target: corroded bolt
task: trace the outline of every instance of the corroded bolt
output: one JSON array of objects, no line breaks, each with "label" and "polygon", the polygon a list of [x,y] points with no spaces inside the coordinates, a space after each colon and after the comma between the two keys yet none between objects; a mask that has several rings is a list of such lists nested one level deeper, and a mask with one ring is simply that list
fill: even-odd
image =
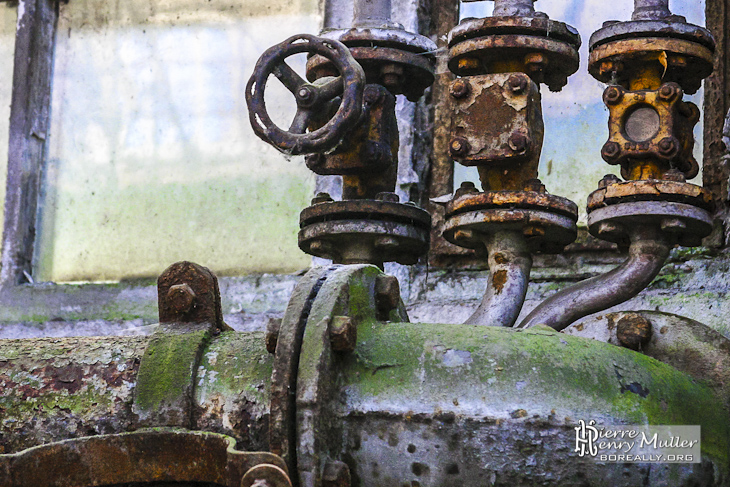
[{"label": "corroded bolt", "polygon": [[673,83],[665,83],[660,87],[658,95],[660,99],[667,102],[671,101],[678,95],[679,91],[679,86]]},{"label": "corroded bolt", "polygon": [[472,57],[465,57],[458,60],[457,64],[459,70],[475,70],[480,68],[481,64],[478,58]]},{"label": "corroded bolt", "polygon": [[330,325],[329,336],[331,345],[333,350],[337,352],[351,352],[355,350],[357,335],[356,327],[349,316],[336,316],[332,318]]},{"label": "corroded bolt", "polygon": [[178,313],[181,314],[187,313],[192,307],[196,298],[196,295],[192,288],[186,283],[182,283],[170,287],[167,293],[167,300],[173,310]]},{"label": "corroded bolt", "polygon": [[524,191],[529,191],[542,193],[546,193],[546,189],[545,185],[541,181],[541,179],[533,178],[526,181],[524,187]]},{"label": "corroded bolt", "polygon": [[661,220],[661,226],[660,224],[662,230],[669,233],[681,233],[687,230],[687,226],[685,222],[680,219],[676,217],[668,217]]},{"label": "corroded bolt", "polygon": [[508,142],[509,147],[516,153],[522,153],[526,152],[530,144],[530,140],[528,136],[521,132],[515,130],[510,136]]},{"label": "corroded bolt", "polygon": [[606,74],[619,72],[623,70],[623,63],[619,61],[612,61],[603,61],[599,68],[599,74],[604,77]]},{"label": "corroded bolt", "polygon": [[474,233],[472,230],[466,229],[464,230],[459,230],[455,231],[454,236],[453,238],[457,241],[464,241],[473,240],[474,238]]},{"label": "corroded bolt", "polygon": [[617,184],[621,182],[621,179],[617,176],[613,174],[606,174],[598,183],[598,188],[601,189],[605,188],[613,184]]},{"label": "corroded bolt", "polygon": [[282,320],[281,318],[269,318],[266,325],[265,336],[265,342],[266,348],[269,353],[275,353]]},{"label": "corroded bolt", "polygon": [[396,277],[389,275],[382,274],[377,276],[375,284],[375,301],[378,317],[380,320],[387,320],[389,315],[392,310],[397,308],[400,302],[400,292],[399,283]]},{"label": "corroded bolt", "polygon": [[325,464],[322,477],[322,487],[349,487],[351,482],[351,477],[349,469],[347,465],[340,461],[336,461],[328,460]]},{"label": "corroded bolt", "polygon": [[469,94],[471,88],[469,81],[462,78],[460,78],[453,81],[450,86],[450,92],[453,97],[458,99],[465,97]]},{"label": "corroded bolt", "polygon": [[330,253],[332,249],[332,245],[329,242],[321,240],[315,240],[310,243],[309,248],[311,253]]},{"label": "corroded bolt", "polygon": [[470,194],[474,194],[480,192],[476,188],[474,183],[470,181],[463,181],[455,193],[455,199],[465,195]]},{"label": "corroded bolt", "polygon": [[686,182],[686,178],[685,174],[676,168],[673,168],[663,174],[662,179],[671,181],[682,182]]},{"label": "corroded bolt", "polygon": [[402,66],[394,63],[387,63],[381,68],[382,84],[386,87],[395,90],[399,90],[403,81],[404,70]]},{"label": "corroded bolt", "polygon": [[683,68],[687,67],[687,59],[685,56],[677,55],[669,55],[667,60],[669,65],[676,68]]},{"label": "corroded bolt", "polygon": [[636,313],[626,313],[619,321],[617,327],[617,338],[620,344],[625,347],[637,351],[649,343],[652,335],[652,327],[651,322],[642,316]]},{"label": "corroded bolt", "polygon": [[367,85],[365,89],[363,98],[364,102],[369,105],[373,105],[378,104],[382,99],[383,95],[382,91],[371,85]]},{"label": "corroded bolt", "polygon": [[678,152],[678,145],[677,140],[673,137],[666,137],[659,141],[658,146],[659,153],[670,158]]},{"label": "corroded bolt", "polygon": [[381,192],[376,194],[375,199],[381,201],[398,203],[400,200],[399,196],[395,193],[391,192]]},{"label": "corroded bolt", "polygon": [[624,91],[620,87],[614,86],[610,86],[604,91],[603,98],[604,102],[608,105],[614,105],[620,102],[624,95]]},{"label": "corroded bolt", "polygon": [[469,143],[465,138],[461,137],[456,137],[451,140],[450,145],[450,151],[451,155],[455,157],[459,157],[463,156],[468,153],[469,149]]},{"label": "corroded bolt", "polygon": [[526,79],[522,76],[516,75],[512,75],[508,80],[508,85],[511,91],[516,94],[520,94],[524,92],[527,88],[528,84]]},{"label": "corroded bolt", "polygon": [[314,102],[316,98],[316,94],[311,87],[307,86],[303,86],[299,88],[296,94],[296,98],[299,105],[305,107],[310,106]]},{"label": "corroded bolt", "polygon": [[618,143],[611,141],[607,141],[604,145],[601,151],[602,158],[610,163],[614,163],[620,155],[621,151],[620,145]]},{"label": "corroded bolt", "polygon": [[547,58],[541,53],[530,53],[525,56],[524,61],[526,66],[526,70],[528,74],[534,76],[541,73],[544,69],[547,64]]},{"label": "corroded bolt", "polygon": [[328,193],[324,192],[319,192],[311,201],[311,205],[314,205],[324,203],[333,202],[334,200],[333,199]]}]

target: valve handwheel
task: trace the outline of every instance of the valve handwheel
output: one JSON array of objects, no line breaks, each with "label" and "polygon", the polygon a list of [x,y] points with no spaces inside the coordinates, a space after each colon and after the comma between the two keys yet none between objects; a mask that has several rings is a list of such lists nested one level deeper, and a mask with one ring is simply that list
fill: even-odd
[{"label": "valve handwheel", "polygon": [[[365,76],[362,68],[352,56],[348,48],[338,41],[300,33],[270,48],[260,57],[246,88],[246,96],[252,128],[259,137],[284,153],[294,155],[328,151],[334,148],[359,121],[362,109],[362,100],[365,83]],[[272,74],[296,97],[297,111],[287,132],[273,123],[266,110],[264,95],[267,78]],[[331,60],[340,76],[324,78],[309,84],[284,62],[287,57],[304,52],[319,54]],[[320,127],[307,133],[308,126],[314,116],[319,114],[326,104],[337,97],[341,97],[340,105],[333,117]]]}]

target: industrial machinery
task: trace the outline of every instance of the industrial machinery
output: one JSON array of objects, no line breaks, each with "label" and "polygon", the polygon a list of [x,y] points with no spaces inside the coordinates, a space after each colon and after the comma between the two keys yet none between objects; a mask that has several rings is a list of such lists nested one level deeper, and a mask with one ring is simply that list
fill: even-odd
[{"label": "industrial machinery", "polygon": [[[282,320],[272,320],[265,332],[236,332],[223,323],[217,278],[206,268],[186,261],[171,265],[157,280],[160,326],[151,336],[0,340],[0,486],[113,486],[164,485],[287,487],[464,486],[730,486],[730,341],[698,322],[657,312],[608,313],[576,328],[574,320],[626,300],[642,290],[657,273],[673,244],[695,246],[710,230],[710,200],[703,188],[684,182],[698,171],[690,152],[697,108],[681,99],[710,73],[713,42],[708,32],[670,14],[666,0],[637,0],[632,21],[608,24],[591,37],[590,73],[610,85],[603,96],[610,111],[610,137],[601,154],[607,162],[621,165],[624,181],[607,175],[588,199],[589,229],[595,236],[628,248],[629,259],[615,270],[552,296],[514,328],[528,282],[533,252],[558,252],[576,236],[577,205],[547,192],[536,174],[543,134],[539,85],[558,91],[578,66],[579,37],[572,28],[535,11],[532,0],[496,0],[493,17],[465,20],[449,33],[449,67],[458,77],[451,86],[451,154],[457,161],[478,167],[483,191],[464,184],[447,204],[444,236],[458,245],[485,250],[491,277],[482,304],[466,324],[409,322],[396,279],[381,272],[384,261],[413,262],[426,250],[430,222],[423,210],[393,198],[398,138],[392,99],[399,93],[416,100],[432,82],[431,42],[390,23],[389,3],[358,1],[354,28],[293,37],[263,53],[247,88],[252,124],[261,138],[289,154],[307,154],[307,164],[315,173],[343,175],[343,201],[320,195],[302,213],[299,240],[302,250],[335,262],[313,268],[299,279]],[[615,462],[584,454],[578,447],[580,422],[598,426],[700,425],[702,453],[690,463]],[[271,73],[295,95],[298,111],[288,132],[274,125],[266,113],[263,90]],[[310,53],[306,82],[283,61],[298,51]]]}]

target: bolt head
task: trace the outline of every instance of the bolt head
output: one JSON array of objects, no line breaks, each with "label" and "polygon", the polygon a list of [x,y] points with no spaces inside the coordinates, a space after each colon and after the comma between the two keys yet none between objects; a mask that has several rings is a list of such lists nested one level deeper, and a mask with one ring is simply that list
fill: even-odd
[{"label": "bolt head", "polygon": [[374,105],[379,103],[383,97],[383,93],[374,86],[368,85],[365,89],[363,98],[365,102],[370,105]]},{"label": "bolt head", "polygon": [[306,85],[299,88],[295,96],[297,101],[298,105],[305,107],[309,106],[315,101],[316,97],[316,93],[314,88],[310,86]]},{"label": "bolt head", "polygon": [[626,313],[619,321],[617,327],[617,338],[620,344],[625,347],[633,350],[638,351],[644,346],[648,344],[652,335],[652,327],[651,322],[642,316],[636,313]]},{"label": "bolt head", "polygon": [[602,189],[607,187],[613,184],[621,183],[621,179],[617,176],[613,174],[606,174],[598,183],[598,188]]},{"label": "bolt head", "polygon": [[265,342],[266,348],[269,353],[275,353],[279,335],[282,319],[278,318],[269,318],[269,319],[266,325],[265,338]]},{"label": "bolt head", "polygon": [[659,141],[658,146],[659,153],[665,156],[669,157],[673,157],[678,151],[678,144],[677,140],[673,137],[667,137]]},{"label": "bolt head", "polygon": [[682,182],[686,182],[686,178],[685,174],[676,168],[673,168],[668,171],[662,175],[662,179],[671,181]]},{"label": "bolt head", "polygon": [[311,205],[314,205],[324,203],[333,202],[334,200],[333,199],[328,193],[324,192],[319,192],[311,201]]},{"label": "bolt head", "polygon": [[183,314],[189,312],[193,305],[196,298],[196,295],[193,289],[186,283],[171,286],[167,293],[167,299],[171,307],[176,313]]},{"label": "bolt head", "polygon": [[464,181],[456,191],[454,197],[457,198],[469,194],[474,194],[480,192],[476,188],[474,183],[470,181]]},{"label": "bolt head", "polygon": [[471,89],[470,83],[466,79],[460,78],[453,81],[450,86],[450,93],[453,97],[458,99],[466,97],[469,93]]},{"label": "bolt head", "polygon": [[680,87],[674,83],[665,83],[660,87],[658,95],[660,99],[666,102],[670,102],[676,98],[680,91]]},{"label": "bolt head", "polygon": [[606,105],[614,105],[619,103],[622,99],[624,95],[624,90],[617,86],[610,86],[604,91],[603,98]]},{"label": "bolt head", "polygon": [[461,157],[465,155],[469,152],[469,143],[465,138],[461,137],[456,137],[451,140],[450,145],[450,152],[452,156],[457,157]]},{"label": "bolt head", "polygon": [[614,163],[620,155],[621,151],[620,145],[618,143],[611,141],[605,143],[602,149],[601,154],[604,160],[610,163]]},{"label": "bolt head", "polygon": [[508,143],[509,147],[516,153],[522,153],[526,152],[530,144],[530,140],[528,136],[521,132],[515,131],[510,135]]},{"label": "bolt head", "polygon": [[331,319],[329,332],[330,342],[333,350],[337,352],[351,352],[355,350],[357,335],[356,327],[349,316],[336,316]]},{"label": "bolt head", "polygon": [[375,288],[375,300],[378,313],[378,319],[387,320],[390,312],[398,307],[400,300],[400,292],[399,283],[396,277],[383,274],[376,277]]},{"label": "bolt head", "polygon": [[381,192],[377,194],[376,193],[375,199],[381,201],[397,203],[400,201],[400,197],[395,193],[391,192]]},{"label": "bolt head", "polygon": [[508,85],[511,91],[516,94],[520,94],[524,92],[528,87],[528,83],[527,79],[523,76],[516,75],[512,75],[508,80]]}]

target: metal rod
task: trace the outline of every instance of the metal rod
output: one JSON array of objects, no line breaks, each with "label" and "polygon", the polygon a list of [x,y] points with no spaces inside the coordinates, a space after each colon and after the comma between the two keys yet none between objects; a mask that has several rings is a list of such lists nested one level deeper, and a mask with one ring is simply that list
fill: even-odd
[{"label": "metal rod", "polygon": [[668,7],[669,0],[635,0],[634,3],[635,7],[632,16],[632,20],[660,20],[672,15],[672,14]]},{"label": "metal rod", "polygon": [[492,15],[496,17],[505,16],[532,16],[535,12],[533,4],[535,0],[494,0],[495,4],[494,10]]},{"label": "metal rod", "polygon": [[354,5],[354,10],[353,27],[379,27],[391,24],[391,0],[355,0]]},{"label": "metal rod", "polygon": [[519,324],[518,328],[527,328],[540,324],[549,326],[559,331],[565,328],[580,318],[624,302],[640,293],[658,274],[668,256],[671,247],[667,242],[659,227],[647,225],[640,228],[630,229],[629,258],[618,267],[603,275],[588,279],[561,291],[541,303]]},{"label": "metal rod", "polygon": [[476,311],[464,323],[485,326],[501,326],[510,327],[514,325],[524,302],[532,263],[532,256],[526,245],[525,238],[521,231],[500,231],[486,238],[485,242],[488,252],[488,262],[490,274],[487,289],[483,299]]}]

